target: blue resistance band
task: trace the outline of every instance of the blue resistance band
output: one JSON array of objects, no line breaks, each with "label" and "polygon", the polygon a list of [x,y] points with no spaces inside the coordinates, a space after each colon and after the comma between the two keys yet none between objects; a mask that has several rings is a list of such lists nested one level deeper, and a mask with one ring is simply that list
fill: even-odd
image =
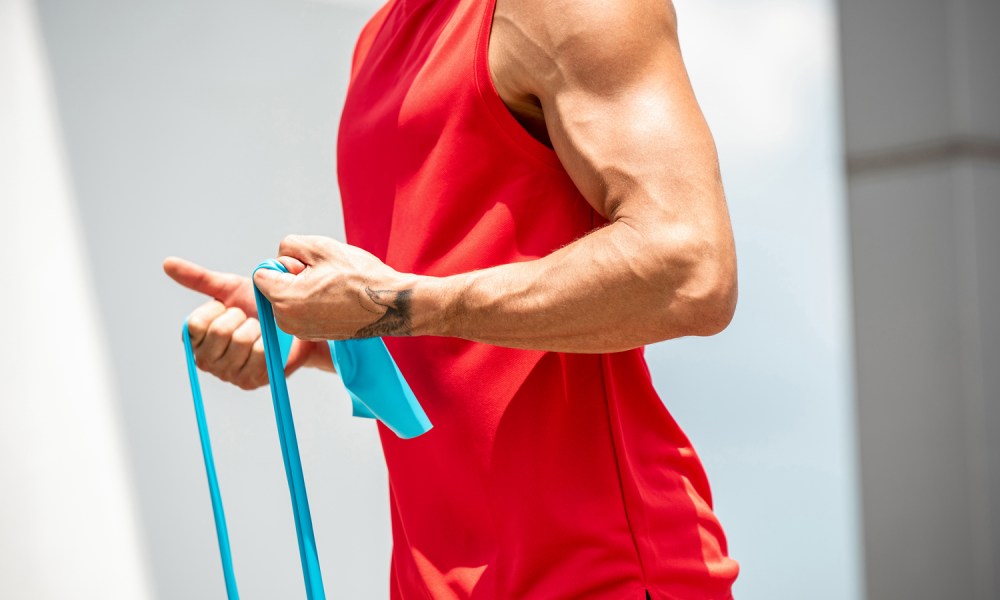
[{"label": "blue resistance band", "polygon": [[[388,351],[381,338],[328,342],[332,360],[350,395],[355,416],[379,419],[402,439],[416,437],[430,430],[432,425]],[[284,464],[291,497],[298,544],[308,600],[325,600],[312,523],[284,372],[293,337],[277,328],[270,302],[255,288],[255,296],[265,349],[265,357]],[[182,330],[190,383],[216,527],[228,598],[234,600],[239,598],[232,562],[231,551],[194,355],[187,320]],[[272,259],[261,263],[253,270],[264,269],[288,272],[281,263]]]},{"label": "blue resistance band", "polygon": [[239,595],[233,570],[231,552],[225,515],[223,509],[203,404],[202,395],[187,320],[186,318],[183,325],[183,341],[186,353],[186,361],[205,466],[223,569],[228,600],[238,600]]}]

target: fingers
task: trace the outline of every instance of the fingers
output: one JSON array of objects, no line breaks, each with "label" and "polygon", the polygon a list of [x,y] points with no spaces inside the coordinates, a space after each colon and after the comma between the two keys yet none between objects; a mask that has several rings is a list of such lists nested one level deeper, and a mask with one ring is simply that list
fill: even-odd
[{"label": "fingers", "polygon": [[188,318],[188,329],[191,339],[192,347],[196,348],[202,343],[211,324],[215,319],[224,313],[226,309],[225,305],[215,299],[202,305],[193,311]]},{"label": "fingers", "polygon": [[264,350],[264,346],[259,323],[256,319],[248,319],[234,334],[226,353],[215,363],[222,379],[232,383],[245,390],[252,390],[267,384],[268,380]]},{"label": "fingers", "polygon": [[288,235],[281,241],[278,252],[279,256],[295,258],[306,265],[314,265],[328,255],[329,244],[338,242],[329,238],[318,236]]},{"label": "fingers", "polygon": [[226,308],[219,302],[213,300],[193,312],[188,321],[197,367],[223,380],[248,390],[263,386],[268,382],[263,342],[259,321],[254,318],[248,318],[243,311],[237,308]]},{"label": "fingers", "polygon": [[257,388],[268,384],[268,379],[264,344],[262,336],[253,343],[250,353],[246,362],[236,375],[234,383],[243,389],[249,390]]},{"label": "fingers", "polygon": [[314,342],[314,347],[307,360],[304,364],[313,367],[333,373],[337,373],[333,364],[328,340],[324,340],[319,342]]},{"label": "fingers", "polygon": [[245,313],[240,308],[229,308],[213,319],[209,325],[203,340],[196,348],[196,359],[200,360],[207,366],[219,360],[226,351],[230,344],[234,333],[247,318]]},{"label": "fingers", "polygon": [[176,257],[167,257],[163,263],[163,271],[175,281],[183,286],[195,291],[217,299],[224,300],[231,295],[241,282],[241,278],[235,275],[213,271],[189,261]]},{"label": "fingers", "polygon": [[[217,298],[199,307],[189,315],[188,326],[197,367],[244,389],[254,389],[268,383],[263,342],[254,304],[250,279],[239,276],[212,271],[189,261],[169,256],[163,263],[164,271],[174,280],[188,288]],[[289,249],[278,259],[290,273],[259,269],[254,275],[254,283],[271,302],[308,267],[309,263],[329,253],[328,244],[337,242],[317,236],[289,236],[282,244],[282,249]],[[307,363],[316,344],[295,340],[285,369],[288,375]]]},{"label": "fingers", "polygon": [[294,275],[297,275],[306,269],[306,265],[297,259],[289,256],[280,256],[276,259],[282,263],[289,272]]},{"label": "fingers", "polygon": [[247,362],[251,354],[253,346],[257,340],[261,338],[261,331],[259,323],[256,319],[247,318],[240,324],[232,334],[225,351],[209,367],[212,372],[225,381],[239,383],[239,373]]},{"label": "fingers", "polygon": [[304,341],[297,338],[293,338],[292,346],[289,352],[284,371],[286,376],[290,376],[296,370],[308,362],[318,345],[314,342]]}]

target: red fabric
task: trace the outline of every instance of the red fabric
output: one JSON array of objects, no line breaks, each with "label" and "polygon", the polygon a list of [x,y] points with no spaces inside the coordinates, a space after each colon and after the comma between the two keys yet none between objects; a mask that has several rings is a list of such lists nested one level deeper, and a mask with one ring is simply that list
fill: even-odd
[{"label": "red fabric", "polygon": [[[380,434],[390,479],[393,547],[390,587],[392,599],[554,599],[559,598],[642,599],[647,588],[654,599],[713,600],[728,598],[739,566],[727,556],[725,537],[712,511],[708,482],[694,450],[653,389],[641,349],[605,355],[523,351],[444,337],[386,338],[388,348],[436,427],[418,439],[400,440],[380,424]],[[340,131],[338,161],[347,239],[400,271],[441,276],[542,257],[604,223],[578,192],[553,151],[533,139],[509,113],[492,86],[486,64],[493,0],[392,0],[376,14],[361,34]]]}]

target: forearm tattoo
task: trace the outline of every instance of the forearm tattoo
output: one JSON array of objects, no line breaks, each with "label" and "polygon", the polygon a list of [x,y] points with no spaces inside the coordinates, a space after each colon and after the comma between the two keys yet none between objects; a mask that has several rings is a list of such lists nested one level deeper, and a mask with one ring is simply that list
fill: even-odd
[{"label": "forearm tattoo", "polygon": [[354,338],[367,338],[385,336],[411,336],[411,308],[412,290],[374,290],[366,286],[363,292],[376,304],[386,309],[380,318],[374,322],[360,329],[354,334]]}]

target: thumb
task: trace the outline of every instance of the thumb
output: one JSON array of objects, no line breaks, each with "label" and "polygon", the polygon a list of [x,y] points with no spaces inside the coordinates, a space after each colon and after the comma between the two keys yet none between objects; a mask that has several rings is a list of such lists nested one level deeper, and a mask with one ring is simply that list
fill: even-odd
[{"label": "thumb", "polygon": [[163,263],[163,271],[176,282],[185,287],[213,298],[225,301],[240,284],[240,278],[234,275],[212,271],[192,262],[176,257],[166,257]]},{"label": "thumb", "polygon": [[261,268],[256,271],[253,276],[254,284],[267,299],[273,302],[276,296],[280,296],[283,291],[295,281],[295,275],[265,268]]}]

